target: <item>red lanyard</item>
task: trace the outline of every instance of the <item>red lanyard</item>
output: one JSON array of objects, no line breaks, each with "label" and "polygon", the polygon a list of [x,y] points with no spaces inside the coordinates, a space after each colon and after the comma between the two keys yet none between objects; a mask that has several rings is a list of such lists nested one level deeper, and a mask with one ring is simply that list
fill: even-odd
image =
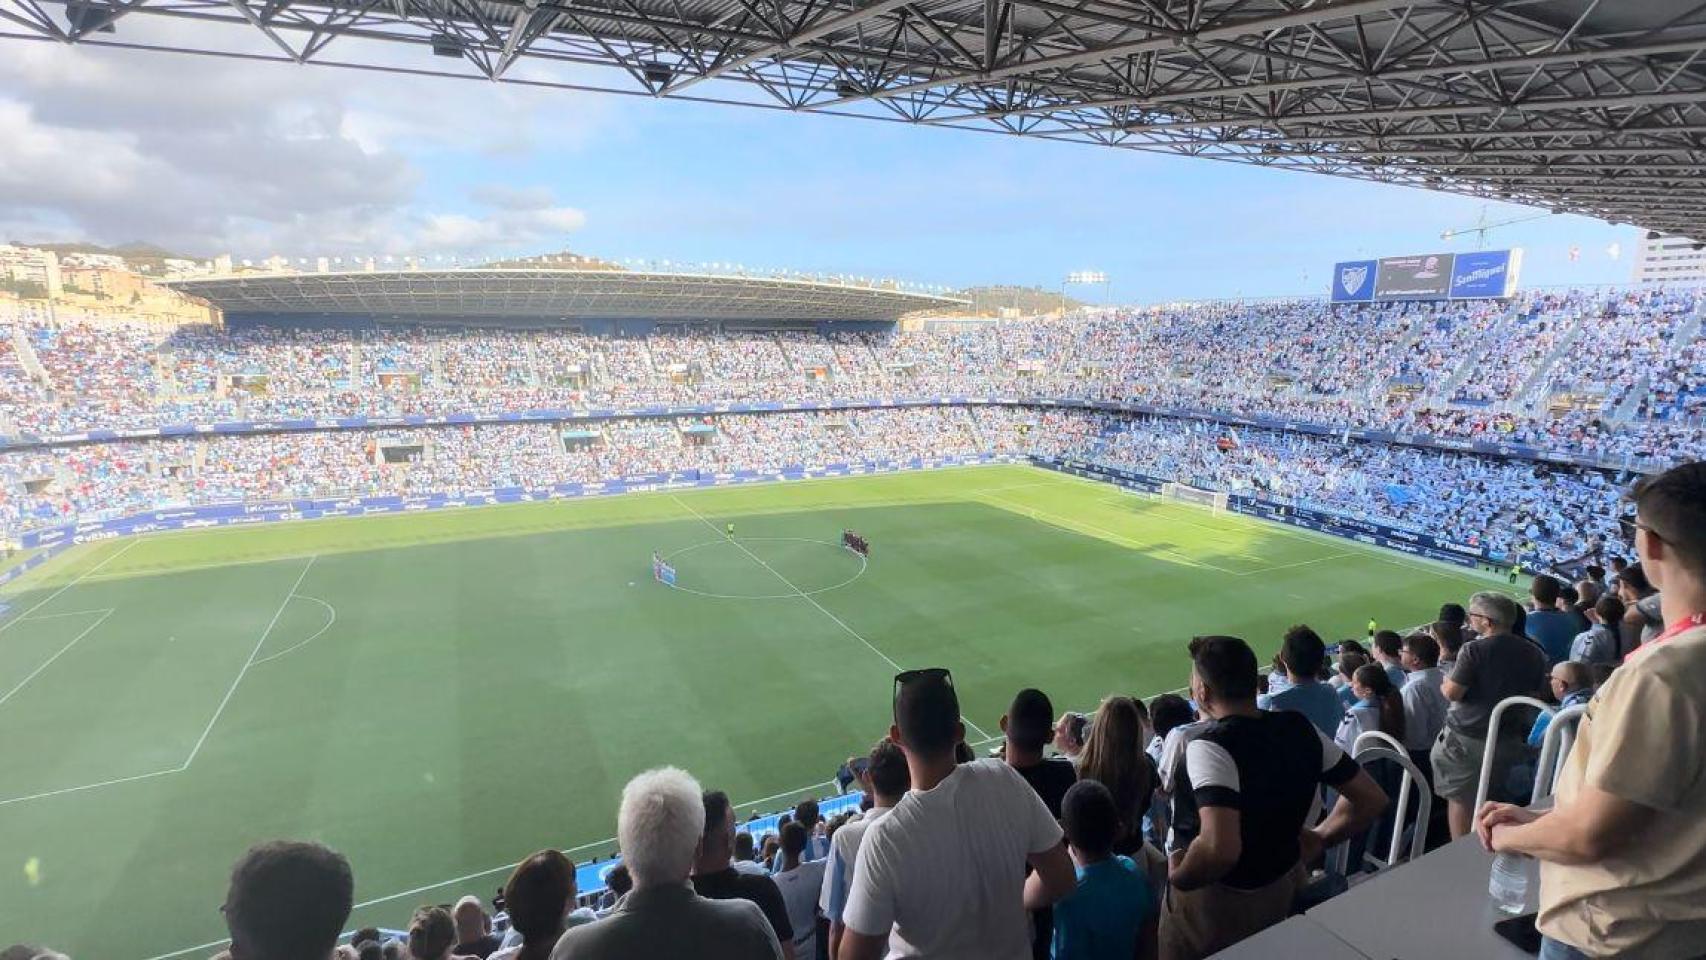
[{"label": "red lanyard", "polygon": [[1681,634],[1700,627],[1706,624],[1706,612],[1693,614],[1680,620],[1669,627],[1652,640],[1640,646],[1625,658],[1626,663],[1645,652],[1671,640]]}]

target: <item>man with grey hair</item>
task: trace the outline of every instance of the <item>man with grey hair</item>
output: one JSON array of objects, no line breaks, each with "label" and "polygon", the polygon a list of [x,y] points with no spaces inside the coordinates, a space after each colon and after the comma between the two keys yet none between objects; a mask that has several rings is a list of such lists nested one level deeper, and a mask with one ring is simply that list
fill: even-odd
[{"label": "man with grey hair", "polygon": [[549,960],[624,960],[647,957],[693,957],[708,960],[781,960],[781,947],[761,909],[746,900],[711,900],[698,896],[688,881],[700,848],[705,819],[701,785],[687,773],[675,768],[659,768],[637,775],[624,787],[618,818],[618,841],[634,887],[604,919],[568,930],[554,947]]},{"label": "man with grey hair", "polygon": [[1485,751],[1492,749],[1494,758],[1492,784],[1503,784],[1511,766],[1523,756],[1527,724],[1509,722],[1502,725],[1497,742],[1488,743],[1489,719],[1497,704],[1510,696],[1540,694],[1546,683],[1548,658],[1537,644],[1512,632],[1521,610],[1516,601],[1500,593],[1484,591],[1471,596],[1467,620],[1477,637],[1462,647],[1452,669],[1440,686],[1450,705],[1444,725],[1430,752],[1435,792],[1447,801],[1448,824],[1454,840],[1471,830],[1474,802]]},{"label": "man with grey hair", "polygon": [[474,896],[464,896],[453,905],[452,916],[456,931],[457,942],[452,951],[454,955],[461,957],[474,957],[484,960],[502,946],[502,938],[493,934],[491,920],[479,898]]}]

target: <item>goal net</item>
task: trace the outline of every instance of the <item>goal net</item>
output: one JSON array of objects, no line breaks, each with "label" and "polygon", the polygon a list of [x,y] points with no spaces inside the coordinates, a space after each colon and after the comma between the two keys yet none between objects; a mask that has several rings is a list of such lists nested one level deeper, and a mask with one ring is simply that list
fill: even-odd
[{"label": "goal net", "polygon": [[1179,483],[1170,482],[1162,484],[1161,495],[1162,500],[1178,501],[1206,507],[1216,514],[1225,513],[1228,507],[1228,494],[1224,492],[1202,489]]}]

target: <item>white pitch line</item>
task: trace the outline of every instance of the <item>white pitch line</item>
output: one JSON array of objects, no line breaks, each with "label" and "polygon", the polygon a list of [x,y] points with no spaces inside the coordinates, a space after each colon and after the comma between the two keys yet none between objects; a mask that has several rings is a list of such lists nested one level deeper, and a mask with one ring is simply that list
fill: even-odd
[{"label": "white pitch line", "polygon": [[281,617],[284,610],[312,567],[317,558],[311,556],[252,650],[250,655],[224,695],[212,717],[202,732],[180,770],[188,769],[198,754],[249,669],[253,665],[256,656]]},{"label": "white pitch line", "polygon": [[24,796],[0,799],[0,806],[48,798],[87,791],[99,788],[174,774],[182,772],[182,767],[174,767],[151,772],[71,787],[57,789]]},{"label": "white pitch line", "polygon": [[259,665],[275,660],[304,646],[326,633],[337,621],[337,612],[334,606],[316,597],[304,595],[293,595],[290,599],[309,600],[318,603],[328,611],[330,616],[326,623],[317,631],[305,639],[281,651],[255,661],[253,665]]},{"label": "white pitch line", "polygon": [[93,609],[46,614],[22,616],[16,619],[36,621],[77,616],[84,616],[111,612],[113,608],[98,608]]},{"label": "white pitch line", "polygon": [[31,607],[22,614],[0,626],[0,632],[31,616],[39,609],[52,601],[134,547],[141,540],[133,539],[116,551],[109,555],[98,564],[86,571]]},{"label": "white pitch line", "polygon": [[[1158,555],[1165,554],[1186,565],[1213,570],[1233,576],[1243,575],[1236,571],[1196,559],[1178,551],[1165,548],[1154,550],[1154,544],[1146,544],[1134,538],[1100,526],[1082,521],[1070,520],[1037,509],[1021,502],[991,494],[988,498],[1029,512],[1029,517],[1037,522],[1069,530],[1075,525],[1082,529],[1088,529],[1104,535],[1123,545],[1142,551],[1152,551]],[[972,491],[972,496],[979,496],[982,492]]]},{"label": "white pitch line", "polygon": [[1350,551],[1290,563],[1268,566],[1261,569],[1235,574],[1242,577],[1255,576],[1318,563],[1359,556],[1358,552]]},{"label": "white pitch line", "polygon": [[[896,673],[905,672],[905,668],[848,625],[838,616],[818,602],[814,597],[802,590],[785,576],[737,540],[731,539],[731,543],[777,578],[787,587],[831,620],[850,636],[857,640],[892,667]],[[713,530],[718,530],[710,520],[676,496],[672,495],[674,501]],[[962,717],[963,721],[981,736],[987,737],[988,733],[968,718]]]},{"label": "white pitch line", "polygon": [[[311,568],[317,556],[311,556],[293,585],[290,592],[277,610],[242,668],[222,699],[209,723],[204,729],[186,760],[178,766],[141,774],[112,779],[95,783],[85,784],[0,800],[0,806],[48,798],[92,790],[104,787],[181,773],[188,769],[196,757],[247,671],[254,664],[255,656],[276,625],[289,601],[293,597]],[[90,626],[90,631],[114,612],[109,610],[102,620]],[[174,956],[200,948],[189,948],[169,956]],[[116,552],[108,561],[117,556]],[[4,698],[0,698],[0,703],[4,703]]]},{"label": "white pitch line", "polygon": [[980,488],[966,491],[970,493],[987,493],[991,494],[1003,491],[1044,487],[1070,485],[1058,480],[1050,480],[1046,479],[1030,482],[1010,484],[987,488]]},{"label": "white pitch line", "polygon": [[107,609],[92,623],[3,695],[0,695],[0,705],[3,705],[85,637],[96,629],[112,615],[114,609]]}]

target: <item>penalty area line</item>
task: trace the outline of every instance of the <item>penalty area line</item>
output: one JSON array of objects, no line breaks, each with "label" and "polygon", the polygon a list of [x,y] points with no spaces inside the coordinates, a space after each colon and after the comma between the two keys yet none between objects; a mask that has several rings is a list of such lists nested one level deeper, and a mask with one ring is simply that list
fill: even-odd
[{"label": "penalty area line", "polygon": [[319,598],[300,594],[294,594],[288,599],[307,600],[320,604],[329,614],[327,621],[314,633],[308,637],[285,649],[254,661],[256,666],[276,660],[310,643],[327,632],[337,622],[337,610],[333,605]]},{"label": "penalty area line", "polygon": [[0,632],[33,615],[37,611],[92,575],[139,543],[141,539],[133,539],[109,555],[97,564],[62,586],[47,597],[32,606],[22,614],[5,623],[0,625]]},{"label": "penalty area line", "polygon": [[280,619],[284,611],[313,566],[317,556],[312,556],[304,566],[286,596],[277,609],[230,686],[180,769],[188,769],[199,753],[250,668],[254,665],[256,657]]},{"label": "penalty area line", "polygon": [[99,612],[101,616],[80,632],[50,657],[39,665],[13,687],[0,697],[0,705],[3,705],[84,638],[98,628],[113,614],[114,610],[109,608],[103,611],[86,611],[90,613]]},{"label": "penalty area line", "polygon": [[[255,662],[255,657],[278,622],[290,600],[294,597],[318,556],[310,558],[294,582],[289,593],[279,606],[236,677],[231,684],[186,759],[178,766],[145,773],[15,797],[0,799],[0,806],[83,792],[105,787],[177,774],[188,770],[228,705],[245,675]],[[106,620],[113,611],[108,611],[102,618],[78,636],[78,640]],[[53,661],[51,659],[35,672],[38,673]],[[189,948],[179,954],[199,948]],[[119,555],[115,553],[108,561]],[[59,652],[64,653],[70,645]],[[16,692],[16,687],[7,696]]]}]

